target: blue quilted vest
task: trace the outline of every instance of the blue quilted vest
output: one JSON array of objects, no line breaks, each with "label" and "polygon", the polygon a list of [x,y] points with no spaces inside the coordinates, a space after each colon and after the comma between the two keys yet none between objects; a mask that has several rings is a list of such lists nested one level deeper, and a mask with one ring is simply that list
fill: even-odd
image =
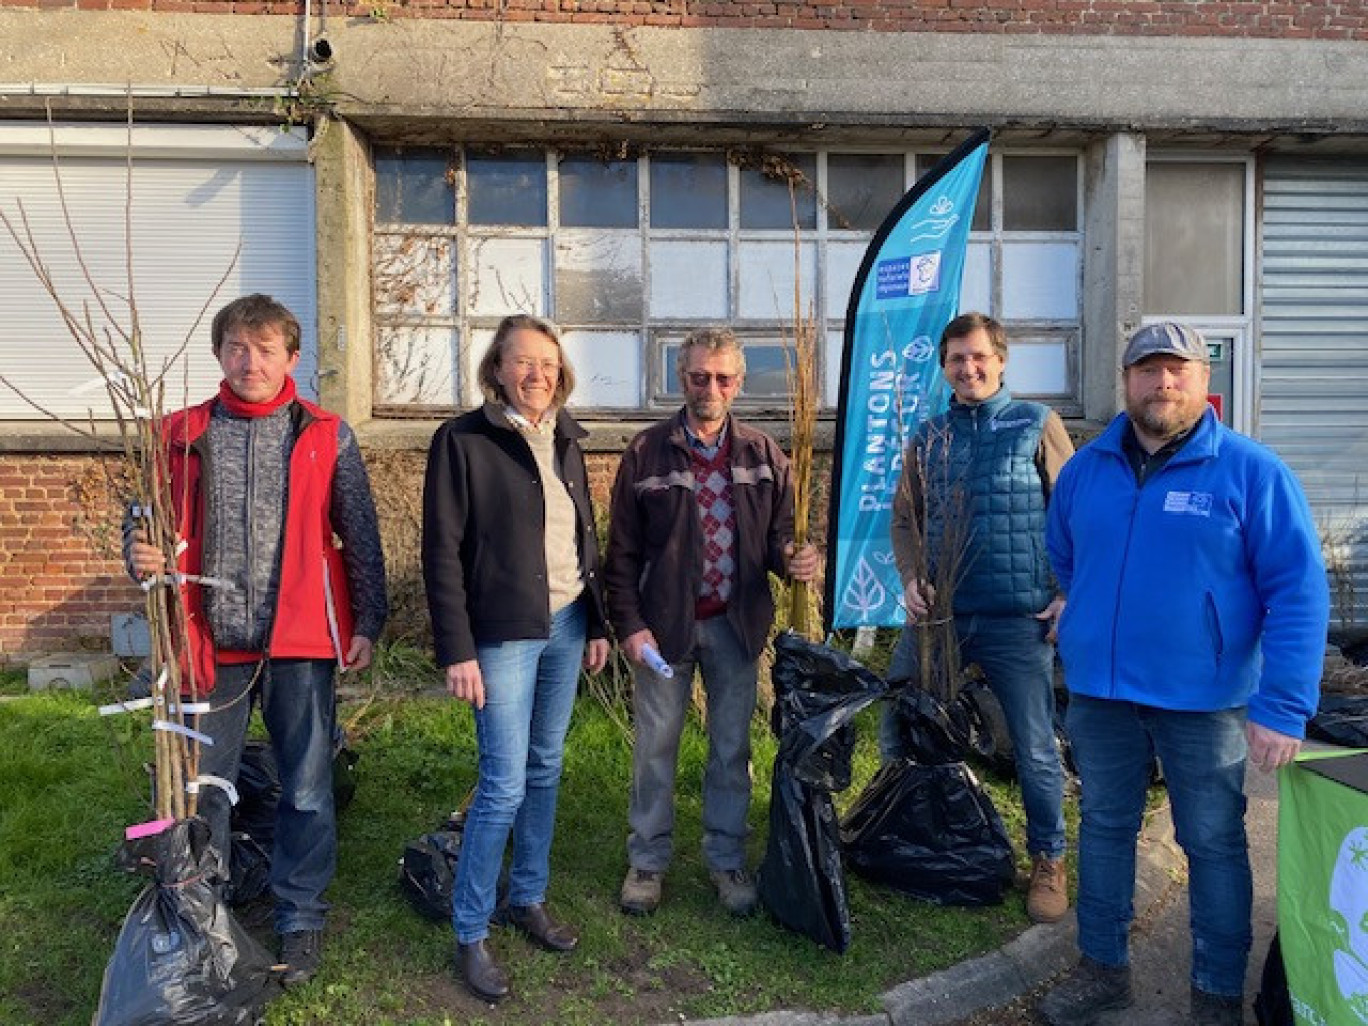
[{"label": "blue quilted vest", "polygon": [[1004,387],[990,399],[973,407],[952,401],[949,411],[921,425],[918,444],[926,451],[924,470],[927,480],[929,553],[935,558],[946,515],[954,515],[955,506],[937,498],[959,493],[959,510],[969,515],[966,550],[953,606],[957,614],[1015,615],[1041,611],[1056,592],[1045,549],[1046,495],[1036,460],[1048,408],[1040,403],[1015,401]]}]

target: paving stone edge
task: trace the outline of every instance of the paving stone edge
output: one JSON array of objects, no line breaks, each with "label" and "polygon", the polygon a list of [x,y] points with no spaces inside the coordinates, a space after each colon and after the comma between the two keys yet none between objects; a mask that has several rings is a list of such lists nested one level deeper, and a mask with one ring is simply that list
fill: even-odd
[{"label": "paving stone edge", "polygon": [[[999,949],[935,973],[898,984],[882,995],[883,1013],[857,1016],[795,1010],[688,1021],[693,1026],[946,1026],[983,1010],[999,1007],[1032,990],[1071,965],[1077,958],[1073,912],[1059,923],[1032,926]],[[1137,922],[1141,922],[1166,899],[1184,864],[1175,840],[1168,805],[1166,801],[1146,815],[1138,847],[1135,909]],[[660,1026],[678,1026],[684,1019]]]}]

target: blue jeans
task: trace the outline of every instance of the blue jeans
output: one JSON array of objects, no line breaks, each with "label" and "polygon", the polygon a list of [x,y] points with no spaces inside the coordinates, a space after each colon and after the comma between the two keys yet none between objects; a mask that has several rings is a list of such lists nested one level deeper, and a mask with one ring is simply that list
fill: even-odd
[{"label": "blue jeans", "polygon": [[583,598],[553,614],[549,638],[476,646],[485,692],[485,707],[474,710],[479,765],[475,795],[467,813],[453,892],[453,925],[458,942],[468,944],[485,938],[495,907],[498,881],[510,832],[514,841],[507,900],[511,905],[526,906],[545,901],[564,746],[585,649],[587,617]]},{"label": "blue jeans", "polygon": [[1081,952],[1105,966],[1128,964],[1128,929],[1132,918],[1137,835],[1141,827],[1152,756],[1158,756],[1168,788],[1177,840],[1188,858],[1190,919],[1193,938],[1192,982],[1204,992],[1231,997],[1242,996],[1251,936],[1252,882],[1244,823],[1246,743],[1244,707],[1214,712],[1171,711],[1127,702],[1072,696],[1065,718],[1082,783],[1082,816],[1079,846],[1078,936]]},{"label": "blue jeans", "polygon": [[[1027,847],[1030,854],[1058,858],[1066,852],[1066,838],[1063,811],[1063,772],[1054,731],[1053,647],[1046,639],[1047,625],[1030,615],[1009,616],[957,615],[954,621],[963,665],[978,664],[1002,708],[1011,740],[1027,823]],[[890,680],[917,677],[918,656],[917,629],[905,627],[893,654],[888,675]],[[880,748],[885,761],[903,756],[894,704],[886,704],[880,728]]]},{"label": "blue jeans", "polygon": [[701,669],[706,698],[709,751],[703,782],[703,857],[710,870],[743,870],[752,784],[750,769],[750,725],[756,705],[757,663],[747,658],[725,615],[696,622],[693,648],[673,666],[674,676],[669,680],[642,666],[634,666],[633,708],[635,724],[632,785],[629,804],[628,856],[630,865],[640,870],[665,871],[673,856],[674,796],[679,745],[691,697],[695,667]]},{"label": "blue jeans", "polygon": [[[255,690],[280,774],[281,792],[276,814],[270,880],[275,902],[275,926],[278,933],[322,929],[329,906],[321,897],[336,872],[337,842],[332,773],[335,714],[334,661],[313,659],[267,659],[264,664],[219,664],[215,688],[209,697],[212,710],[195,718],[195,728],[213,737],[214,744],[201,747],[199,771],[236,782]],[[230,840],[230,803],[221,789],[205,785],[200,790],[199,813],[210,823],[212,840],[227,865]]]}]

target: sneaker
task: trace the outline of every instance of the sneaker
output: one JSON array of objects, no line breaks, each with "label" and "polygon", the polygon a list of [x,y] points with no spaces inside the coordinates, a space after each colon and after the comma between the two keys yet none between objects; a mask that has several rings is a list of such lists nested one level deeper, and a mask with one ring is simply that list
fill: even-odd
[{"label": "sneaker", "polygon": [[288,932],[282,936],[280,949],[281,981],[286,987],[306,984],[316,973],[320,965],[323,930],[301,930]]},{"label": "sneaker", "polygon": [[1070,970],[1059,983],[1047,991],[1037,1006],[1037,1010],[1050,1026],[1091,1026],[1102,1011],[1129,1007],[1133,1002],[1130,966],[1110,967],[1083,956],[1077,966]]},{"label": "sneaker", "polygon": [[717,890],[720,903],[732,914],[738,916],[746,916],[754,912],[758,902],[756,886],[752,877],[743,869],[715,870],[710,873],[710,877]]},{"label": "sneaker", "polygon": [[661,903],[662,887],[662,873],[655,871],[638,869],[634,867],[629,869],[621,889],[619,903],[623,912],[635,915],[648,915],[654,913]]},{"label": "sneaker", "polygon": [[1034,923],[1053,923],[1063,919],[1068,910],[1067,875],[1064,859],[1037,855],[1034,859],[1028,889],[1026,908],[1029,916]]},{"label": "sneaker", "polygon": [[1196,1026],[1242,1026],[1243,1020],[1242,998],[1211,994],[1198,988],[1194,985],[1191,989],[1190,1000],[1191,1022]]}]

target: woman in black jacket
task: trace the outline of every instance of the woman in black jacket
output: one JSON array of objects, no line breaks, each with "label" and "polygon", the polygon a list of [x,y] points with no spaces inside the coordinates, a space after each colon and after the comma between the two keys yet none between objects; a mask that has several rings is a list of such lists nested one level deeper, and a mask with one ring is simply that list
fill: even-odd
[{"label": "woman in black jacket", "polygon": [[510,832],[514,843],[506,904],[498,914],[546,948],[568,952],[579,940],[575,927],[552,919],[545,902],[563,748],[580,670],[601,671],[608,655],[598,549],[580,439],[587,434],[563,408],[575,382],[554,324],[528,315],[505,317],[478,369],[485,405],[441,426],[431,443],[425,482],[422,557],[437,660],[444,669],[449,692],[474,708],[480,768],[474,799],[468,811],[452,897],[459,971],[470,991],[491,1002],[507,996],[510,983],[487,944],[498,878]]}]

